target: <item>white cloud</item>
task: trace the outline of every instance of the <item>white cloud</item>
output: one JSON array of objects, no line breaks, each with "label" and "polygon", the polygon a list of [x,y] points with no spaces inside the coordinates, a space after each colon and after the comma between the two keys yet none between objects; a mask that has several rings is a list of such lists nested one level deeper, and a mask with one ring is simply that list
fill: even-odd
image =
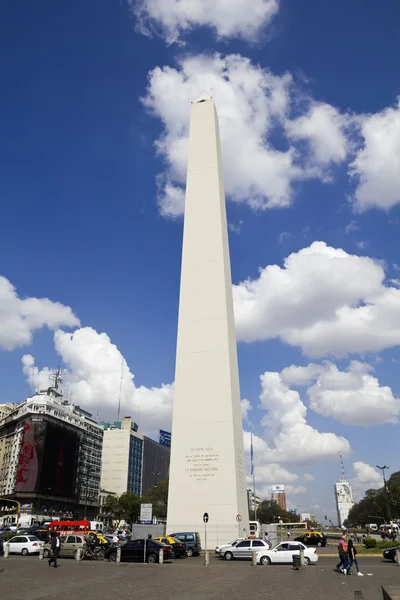
[{"label": "white cloud", "polygon": [[279,234],[278,240],[281,245],[286,239],[290,238],[291,234],[288,232],[284,231]]},{"label": "white cloud", "polygon": [[354,497],[357,502],[364,496],[366,490],[371,489],[377,489],[382,487],[382,476],[370,465],[361,461],[357,461],[352,464],[355,476],[351,481]]},{"label": "white cloud", "polygon": [[233,233],[235,233],[240,234],[242,229],[243,223],[242,219],[241,221],[240,219],[237,223],[229,222],[228,225],[228,229]]},{"label": "white cloud", "polygon": [[376,207],[388,210],[400,202],[400,97],[396,106],[387,108],[376,114],[365,116],[359,118],[363,143],[350,167],[350,174],[357,179],[358,183],[355,193],[355,207],[359,212],[372,207]]},{"label": "white cloud", "polygon": [[208,27],[213,29],[219,38],[228,38],[239,37],[251,41],[256,40],[262,28],[268,25],[279,9],[279,0],[254,0],[250,3],[244,0],[127,0],[138,20],[139,30],[143,33],[149,35],[154,31],[160,34],[171,44],[196,27]]},{"label": "white cloud", "polygon": [[308,482],[316,480],[315,479],[315,478],[312,474],[306,473],[305,475],[304,473],[303,479],[304,481],[308,481]]},{"label": "white cloud", "polygon": [[253,409],[252,408],[251,404],[248,399],[245,399],[241,400],[241,408],[242,420],[243,422],[248,421],[248,412]]},{"label": "white cloud", "polygon": [[345,371],[340,371],[336,365],[327,361],[322,364],[316,364],[312,363],[305,367],[291,366],[282,371],[281,378],[287,385],[302,386],[308,386],[307,393],[310,403],[310,408],[321,415],[331,417],[347,425],[373,426],[388,423],[398,423],[400,415],[400,399],[395,397],[389,386],[381,386],[377,378],[369,373],[374,370],[371,365],[353,360]]},{"label": "white cloud", "polygon": [[34,331],[46,326],[51,329],[56,329],[61,326],[72,327],[79,325],[79,320],[73,313],[70,307],[48,299],[31,297],[21,299],[18,295],[15,288],[8,279],[0,275],[0,348],[7,350],[12,350],[16,347],[31,344]]},{"label": "white cloud", "polygon": [[397,279],[389,279],[389,283],[390,283],[395,286],[398,287],[400,287],[400,279],[396,278]]},{"label": "white cloud", "polygon": [[354,220],[352,220],[346,225],[345,230],[345,232],[348,234],[359,230],[360,228]]},{"label": "white cloud", "polygon": [[295,495],[302,494],[307,492],[307,488],[303,486],[294,486],[289,484],[285,486],[285,490],[286,494]]},{"label": "white cloud", "polygon": [[308,113],[294,120],[287,122],[286,127],[289,138],[296,140],[303,140],[308,143],[312,151],[313,161],[322,166],[326,166],[332,162],[338,164],[345,160],[350,149],[349,139],[346,135],[346,130],[350,121],[349,117],[340,113],[335,107],[325,103],[311,102]]},{"label": "white cloud", "polygon": [[[246,203],[255,210],[289,206],[293,198],[292,182],[317,177],[326,180],[329,164],[340,162],[347,152],[347,145],[342,129],[347,119],[328,105],[313,104],[303,121],[290,119],[293,109],[300,110],[292,77],[289,73],[277,76],[239,55],[199,55],[186,57],[180,60],[176,69],[170,67],[156,68],[150,72],[147,94],[142,100],[146,108],[163,122],[163,133],[156,143],[156,150],[165,162],[165,171],[158,179],[160,186],[159,201],[161,214],[174,217],[183,212],[189,133],[190,103],[204,91],[212,95],[218,107],[226,192],[233,201]],[[281,136],[290,131],[290,139],[286,138],[287,148],[273,146],[273,136],[278,130]],[[304,138],[309,139],[309,148],[304,147]]]},{"label": "white cloud", "polygon": [[260,408],[265,410],[266,414],[261,422],[265,429],[265,440],[269,449],[268,458],[270,462],[290,464],[312,464],[316,461],[335,459],[342,452],[345,456],[351,451],[349,441],[332,433],[321,433],[309,425],[306,420],[307,408],[301,400],[298,392],[290,389],[283,381],[279,373],[273,372],[267,372],[260,376],[262,387]]},{"label": "white cloud", "polygon": [[[71,334],[59,330],[54,333],[55,348],[66,367],[63,387],[66,398],[90,411],[97,412],[102,420],[117,420],[118,402],[122,371],[121,416],[130,416],[137,421],[142,433],[154,434],[161,428],[170,430],[172,415],[173,385],[163,385],[159,388],[135,387],[134,377],[121,353],[104,332],[100,334],[90,327],[84,327]],[[42,389],[48,387],[46,380],[49,374],[48,369],[38,370],[34,365],[33,357],[26,354],[23,358],[24,372],[32,386]]]},{"label": "white cloud", "polygon": [[357,242],[356,243],[357,247],[361,249],[365,249],[367,247],[368,243],[368,241],[362,240]]},{"label": "white cloud", "polygon": [[332,355],[344,356],[350,353],[377,351],[400,344],[400,290],[384,285],[385,274],[383,264],[368,257],[349,254],[343,250],[330,247],[323,242],[314,242],[310,246],[290,255],[284,262],[284,266],[271,265],[261,269],[258,279],[249,279],[233,286],[234,305],[238,339],[244,341],[264,340],[278,337],[287,343],[301,347],[304,353],[314,356]]}]

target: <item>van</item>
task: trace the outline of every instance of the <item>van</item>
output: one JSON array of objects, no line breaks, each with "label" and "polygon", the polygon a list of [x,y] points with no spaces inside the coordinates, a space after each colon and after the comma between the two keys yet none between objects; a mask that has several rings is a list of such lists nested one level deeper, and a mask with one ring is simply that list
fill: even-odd
[{"label": "van", "polygon": [[169,534],[170,537],[173,537],[185,543],[187,547],[186,554],[189,557],[193,557],[191,556],[198,555],[201,551],[201,543],[200,536],[198,532],[181,532]]},{"label": "van", "polygon": [[365,524],[366,529],[367,529],[371,531],[378,531],[378,527],[376,523]]}]

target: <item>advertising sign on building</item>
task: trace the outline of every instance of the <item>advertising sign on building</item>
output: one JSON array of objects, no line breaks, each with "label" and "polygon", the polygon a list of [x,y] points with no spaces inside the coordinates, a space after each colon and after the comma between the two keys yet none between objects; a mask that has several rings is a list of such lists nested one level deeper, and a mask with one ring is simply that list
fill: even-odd
[{"label": "advertising sign on building", "polygon": [[152,524],[152,505],[151,503],[141,504],[140,517],[140,524]]},{"label": "advertising sign on building", "polygon": [[285,490],[285,486],[282,484],[276,484],[272,485],[272,492],[275,493],[284,492]]},{"label": "advertising sign on building", "polygon": [[159,430],[159,441],[160,445],[171,447],[171,433],[163,430]]},{"label": "advertising sign on building", "polygon": [[308,521],[312,520],[311,519],[311,517],[310,513],[301,513],[301,519],[303,522]]}]

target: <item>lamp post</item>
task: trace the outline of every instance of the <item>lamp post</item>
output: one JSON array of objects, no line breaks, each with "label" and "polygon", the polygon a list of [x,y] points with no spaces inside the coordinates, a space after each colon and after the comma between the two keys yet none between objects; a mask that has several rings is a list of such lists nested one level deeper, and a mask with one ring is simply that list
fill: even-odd
[{"label": "lamp post", "polygon": [[389,491],[387,485],[385,474],[385,470],[389,469],[388,465],[380,466],[376,465],[376,469],[377,468],[382,471],[382,475],[384,484],[384,489],[386,497],[387,502],[388,518],[389,524],[391,520],[390,502],[389,495]]}]

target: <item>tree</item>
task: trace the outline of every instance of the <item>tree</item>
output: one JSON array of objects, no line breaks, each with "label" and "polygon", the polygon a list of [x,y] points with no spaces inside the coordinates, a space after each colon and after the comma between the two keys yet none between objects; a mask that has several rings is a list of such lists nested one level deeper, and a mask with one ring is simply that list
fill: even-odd
[{"label": "tree", "polygon": [[392,519],[400,519],[400,471],[392,474],[390,478],[387,482],[387,493],[383,487],[379,489],[370,489],[365,492],[364,498],[354,505],[349,513],[348,522],[352,525],[360,525],[364,526],[368,523],[374,522],[381,523],[388,521],[389,511]]},{"label": "tree", "polygon": [[169,479],[168,477],[148,490],[141,499],[141,503],[151,503],[153,506],[153,515],[163,518],[167,516],[168,498]]},{"label": "tree", "polygon": [[[298,522],[300,519],[299,515],[294,514],[287,511],[283,510],[279,504],[273,501],[267,500],[261,502],[260,506],[257,511],[257,516],[258,520],[262,523],[270,523],[277,522],[281,519],[287,522]],[[250,518],[252,512],[253,512],[253,519],[254,517],[254,513],[253,511],[250,511]]]},{"label": "tree", "polygon": [[135,523],[139,517],[141,500],[137,495],[131,492],[124,492],[118,499],[119,510],[121,517],[128,523]]}]

